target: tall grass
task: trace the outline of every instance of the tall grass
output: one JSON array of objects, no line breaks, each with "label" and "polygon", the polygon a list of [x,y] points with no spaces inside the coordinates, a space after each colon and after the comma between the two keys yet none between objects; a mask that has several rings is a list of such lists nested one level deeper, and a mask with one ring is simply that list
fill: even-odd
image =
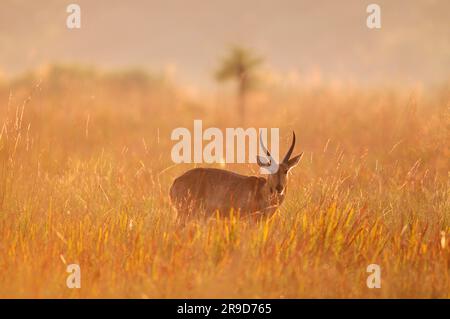
[{"label": "tall grass", "polygon": [[[450,113],[448,88],[417,91],[400,88],[370,88],[344,87],[287,88],[273,87],[256,93],[250,98],[248,127],[281,127],[282,151],[288,146],[291,129],[298,135],[297,151],[305,151],[305,156],[290,178],[286,201],[273,218],[255,221],[232,217],[190,221],[186,227],[178,226],[168,198],[168,188],[175,177],[194,165],[173,165],[170,157],[172,129],[182,126],[191,128],[194,119],[203,119],[204,126],[235,127],[233,98],[192,98],[162,78],[151,77],[138,71],[102,75],[90,69],[71,69],[57,67],[37,77],[31,74],[0,88],[0,289],[0,297],[125,297],[142,298],[165,297],[337,297],[386,297],[449,298],[450,231],[449,144]],[[81,290],[66,287],[66,266],[73,263],[81,266]],[[368,289],[366,267],[373,263],[381,265],[381,289]],[[248,174],[258,172],[253,165],[228,164],[226,169]]]}]

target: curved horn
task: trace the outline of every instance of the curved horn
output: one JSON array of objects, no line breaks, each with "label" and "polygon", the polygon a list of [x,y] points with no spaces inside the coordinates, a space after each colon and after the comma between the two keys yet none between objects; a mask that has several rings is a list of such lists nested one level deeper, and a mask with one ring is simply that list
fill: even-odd
[{"label": "curved horn", "polygon": [[283,160],[283,163],[287,163],[289,160],[292,154],[295,144],[296,139],[294,130],[293,133],[293,138],[292,143],[290,147]]},{"label": "curved horn", "polygon": [[273,162],[273,159],[269,151],[264,145],[262,138],[262,135],[260,135],[260,144],[262,149],[266,154],[269,158],[269,164]]},{"label": "curved horn", "polygon": [[271,163],[269,158],[268,162],[262,162],[260,157],[258,155],[257,160],[257,164],[262,167],[267,167],[271,166]]}]

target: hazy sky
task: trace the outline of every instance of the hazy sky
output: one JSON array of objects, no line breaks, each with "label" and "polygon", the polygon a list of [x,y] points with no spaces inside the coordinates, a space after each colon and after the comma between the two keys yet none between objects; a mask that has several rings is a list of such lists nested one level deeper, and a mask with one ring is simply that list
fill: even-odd
[{"label": "hazy sky", "polygon": [[[140,66],[159,71],[171,66],[183,80],[194,85],[203,85],[212,82],[212,73],[227,48],[233,44],[241,44],[253,48],[266,58],[267,64],[280,72],[296,72],[304,74],[314,69],[319,70],[325,78],[349,78],[363,82],[391,80],[396,79],[407,82],[437,82],[450,77],[450,0],[335,1],[269,0],[157,0],[148,1],[80,0],[75,1],[51,0],[0,0],[0,71],[10,75],[50,62],[73,62],[97,65],[106,68],[120,66]],[[382,29],[372,31],[366,27],[366,6],[374,2],[381,6]],[[71,3],[78,3],[81,7],[82,28],[78,30],[69,30],[66,26],[66,6]]]}]

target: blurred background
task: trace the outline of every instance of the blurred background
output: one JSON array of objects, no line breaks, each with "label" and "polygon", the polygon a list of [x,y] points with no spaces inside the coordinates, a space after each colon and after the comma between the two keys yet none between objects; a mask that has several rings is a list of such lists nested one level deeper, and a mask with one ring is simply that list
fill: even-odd
[{"label": "blurred background", "polygon": [[[229,46],[243,45],[257,52],[266,59],[266,70],[276,80],[279,76],[288,81],[344,81],[366,85],[379,84],[434,84],[448,79],[450,67],[450,28],[448,16],[450,2],[445,0],[391,1],[372,1],[350,0],[343,2],[327,0],[312,1],[296,0],[246,0],[208,1],[196,0],[186,1],[174,0],[124,1],[106,0],[92,1],[84,0],[74,1],[44,0],[38,1],[2,0],[0,14],[0,75],[10,77],[46,64],[61,63],[74,63],[92,65],[104,68],[139,67],[173,76],[192,89],[210,89],[214,82],[210,74],[217,66],[219,60]],[[366,28],[366,7],[373,2],[380,5],[382,26],[379,30]],[[66,7],[73,2],[81,6],[81,29],[66,29]]]}]

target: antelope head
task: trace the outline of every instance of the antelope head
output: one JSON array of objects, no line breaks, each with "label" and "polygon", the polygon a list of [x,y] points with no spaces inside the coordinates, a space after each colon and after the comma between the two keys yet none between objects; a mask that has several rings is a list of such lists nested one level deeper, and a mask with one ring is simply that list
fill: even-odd
[{"label": "antelope head", "polygon": [[284,195],[287,186],[288,174],[292,168],[296,166],[299,162],[303,154],[302,153],[292,158],[291,157],[295,144],[295,134],[293,131],[293,136],[292,143],[289,149],[281,162],[282,163],[277,163],[272,157],[268,149],[264,145],[260,135],[260,141],[262,149],[268,158],[257,156],[257,162],[260,167],[268,167],[275,168],[272,173],[268,175],[267,180],[267,186],[269,190],[271,195]]}]

